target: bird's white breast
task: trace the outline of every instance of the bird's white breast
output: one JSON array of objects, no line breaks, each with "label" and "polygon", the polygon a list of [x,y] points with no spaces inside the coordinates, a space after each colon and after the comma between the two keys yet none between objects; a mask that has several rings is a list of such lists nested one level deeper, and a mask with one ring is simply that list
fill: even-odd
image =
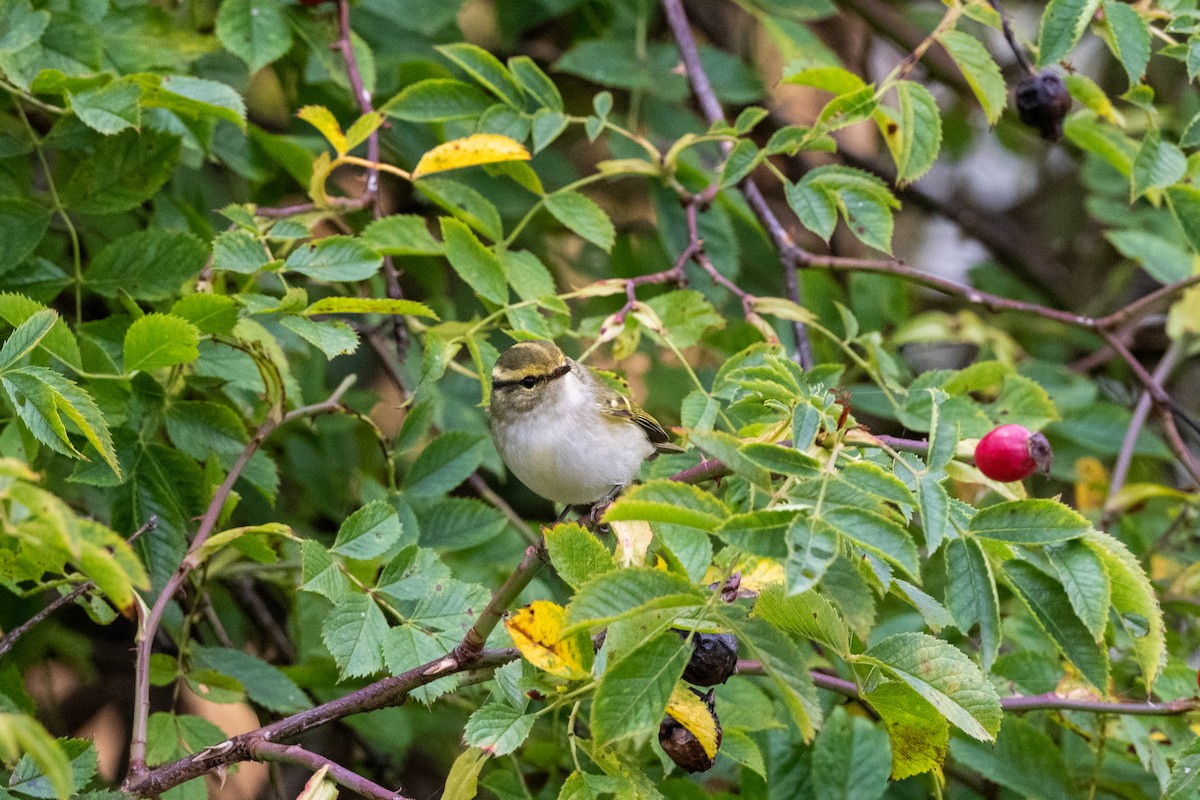
[{"label": "bird's white breast", "polygon": [[512,472],[534,492],[555,502],[573,505],[591,504],[601,499],[616,485],[626,485],[632,481],[642,463],[655,449],[636,422],[605,418],[598,406],[594,393],[573,371],[547,386],[547,395],[536,409],[494,424],[494,434],[498,449]]}]

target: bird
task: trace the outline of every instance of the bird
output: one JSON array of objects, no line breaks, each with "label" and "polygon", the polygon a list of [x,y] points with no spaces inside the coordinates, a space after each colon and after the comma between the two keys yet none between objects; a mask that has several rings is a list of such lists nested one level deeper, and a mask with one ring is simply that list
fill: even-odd
[{"label": "bird", "polygon": [[573,506],[601,507],[613,501],[622,488],[632,482],[644,460],[665,452],[682,452],[658,422],[630,399],[609,387],[589,369],[565,355],[555,343],[544,340],[519,341],[500,355],[492,371],[491,429],[498,452],[512,473],[539,496],[565,505],[564,514]]}]

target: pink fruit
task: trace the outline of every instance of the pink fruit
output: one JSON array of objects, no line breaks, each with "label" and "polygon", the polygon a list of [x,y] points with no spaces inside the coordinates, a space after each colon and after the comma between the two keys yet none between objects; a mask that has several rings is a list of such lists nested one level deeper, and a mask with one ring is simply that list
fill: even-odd
[{"label": "pink fruit", "polygon": [[995,428],[980,440],[975,451],[975,464],[984,475],[993,480],[1004,482],[1020,481],[1038,470],[1048,474],[1052,461],[1052,451],[1048,442],[1041,433],[1033,432],[1017,424],[1007,424]]}]

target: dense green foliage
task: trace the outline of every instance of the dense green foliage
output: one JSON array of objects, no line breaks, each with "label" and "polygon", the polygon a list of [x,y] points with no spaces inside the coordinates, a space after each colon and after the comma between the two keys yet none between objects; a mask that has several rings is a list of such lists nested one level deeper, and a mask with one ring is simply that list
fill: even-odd
[{"label": "dense green foliage", "polygon": [[[88,683],[111,679],[133,765],[123,788],[140,796],[203,797],[204,774],[247,759],[295,761],[252,733],[185,775],[174,764],[227,738],[181,697],[248,705],[294,734],[316,728],[306,747],[406,796],[540,798],[1188,798],[1200,787],[1195,712],[1197,469],[1181,420],[1198,408],[1181,392],[1200,331],[1200,104],[1200,15],[1194,1],[1011,3],[1017,37],[1006,42],[993,4],[749,0],[687,8],[707,39],[691,62],[691,34],[649,0],[342,1],[312,6],[276,0],[0,0],[0,797],[114,797],[126,774],[98,778],[98,752],[44,681],[51,664]],[[525,338],[555,338],[570,355],[626,375],[641,401],[688,449],[656,459],[605,513],[606,534],[552,521],[556,511],[508,476],[488,434],[489,371],[504,347]],[[1057,455],[1050,475],[998,484],[972,465],[974,442],[1003,422],[1045,432]],[[1075,103],[1054,146],[1019,121],[1010,100],[1028,47],[1033,66],[1061,73]],[[715,689],[715,714],[680,682],[693,644],[677,630],[736,634],[743,671]],[[990,250],[958,283],[913,245],[929,222],[919,208],[948,218]],[[1031,175],[1025,201],[992,211],[923,185],[984,162],[981,197],[1006,168]],[[664,713],[718,751],[712,771],[687,778],[658,747]],[[71,593],[71,608],[21,629],[49,600]],[[309,719],[353,689],[364,704]],[[783,97],[805,98],[813,113],[801,121]]]}]

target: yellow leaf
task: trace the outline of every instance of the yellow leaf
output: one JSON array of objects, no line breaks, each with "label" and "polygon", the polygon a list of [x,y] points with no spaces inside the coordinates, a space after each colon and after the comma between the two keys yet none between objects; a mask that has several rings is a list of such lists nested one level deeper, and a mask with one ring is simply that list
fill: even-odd
[{"label": "yellow leaf", "polygon": [[339,794],[337,786],[332,780],[327,779],[327,774],[329,770],[329,765],[324,765],[315,773],[311,776],[301,793],[297,796],[297,800],[336,800]]},{"label": "yellow leaf", "polygon": [[622,567],[641,566],[645,564],[647,551],[653,539],[653,533],[649,522],[643,521],[613,521],[610,525],[617,538],[617,546],[613,557]]},{"label": "yellow leaf", "polygon": [[1200,286],[1193,286],[1185,291],[1181,297],[1171,306],[1168,316],[1167,333],[1170,338],[1177,339],[1188,333],[1200,333]]},{"label": "yellow leaf", "polygon": [[300,109],[297,116],[317,129],[329,142],[334,148],[338,155],[344,155],[348,150],[346,137],[342,132],[340,125],[330,111],[326,107],[315,105],[309,105]]},{"label": "yellow leaf", "polygon": [[533,665],[554,675],[567,678],[582,678],[588,676],[579,639],[590,642],[586,636],[576,636],[562,639],[561,635],[566,609],[550,601],[538,600],[517,611],[505,620],[505,626],[519,651]]},{"label": "yellow leaf", "polygon": [[680,683],[674,687],[665,712],[695,736],[709,758],[715,758],[719,742],[719,734],[716,719],[704,700],[684,684]]},{"label": "yellow leaf", "polygon": [[817,318],[815,314],[807,309],[787,299],[776,297],[756,297],[752,303],[754,310],[762,314],[766,314],[786,320],[807,323],[815,322]]},{"label": "yellow leaf", "polygon": [[512,161],[530,160],[531,156],[527,149],[522,144],[511,138],[500,134],[473,134],[473,135],[443,143],[429,151],[422,156],[412,174],[413,180],[429,174],[476,165]]},{"label": "yellow leaf", "polygon": [[328,152],[323,152],[314,160],[312,176],[310,180],[309,195],[316,207],[326,207],[329,203],[325,186],[327,178],[332,168],[332,162]]},{"label": "yellow leaf", "polygon": [[1077,510],[1084,512],[1102,509],[1105,503],[1109,479],[1108,473],[1102,463],[1094,457],[1081,457],[1075,461],[1075,497]]}]

